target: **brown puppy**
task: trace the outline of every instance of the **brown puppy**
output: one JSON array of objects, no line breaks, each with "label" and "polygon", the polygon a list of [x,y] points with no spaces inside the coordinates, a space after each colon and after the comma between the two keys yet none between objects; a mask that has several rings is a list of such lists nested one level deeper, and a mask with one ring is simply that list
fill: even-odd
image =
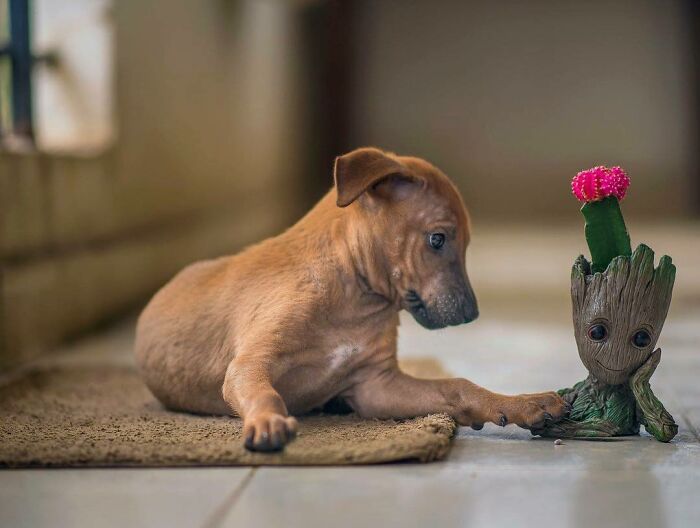
[{"label": "brown puppy", "polygon": [[469,219],[459,193],[444,174],[424,160],[385,153],[373,148],[362,148],[336,159],[334,188],[307,215],[286,232],[235,255],[190,265],[157,293],[142,314],[137,326],[136,355],[142,375],[152,392],[169,408],[200,413],[237,414],[243,418],[246,446],[256,450],[280,449],[296,432],[296,421],[290,415],[306,412],[338,396],[364,417],[401,418],[445,411],[462,424],[480,428],[484,422],[515,423],[525,428],[540,427],[547,420],[563,417],[567,404],[553,392],[518,396],[497,395],[464,379],[418,380],[404,374],[396,367],[398,311],[406,308],[421,325],[432,329],[469,322],[478,316],[477,304],[466,274],[465,253],[469,240]]}]

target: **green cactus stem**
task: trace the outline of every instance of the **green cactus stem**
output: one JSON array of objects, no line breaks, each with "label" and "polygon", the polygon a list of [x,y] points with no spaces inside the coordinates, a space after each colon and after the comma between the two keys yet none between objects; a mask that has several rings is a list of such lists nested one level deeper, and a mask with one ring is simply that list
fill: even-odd
[{"label": "green cactus stem", "polygon": [[610,196],[598,201],[587,202],[582,206],[581,211],[586,221],[585,226],[585,235],[592,258],[592,273],[603,272],[615,256],[630,256],[632,252],[630,238],[620,208],[618,198]]}]

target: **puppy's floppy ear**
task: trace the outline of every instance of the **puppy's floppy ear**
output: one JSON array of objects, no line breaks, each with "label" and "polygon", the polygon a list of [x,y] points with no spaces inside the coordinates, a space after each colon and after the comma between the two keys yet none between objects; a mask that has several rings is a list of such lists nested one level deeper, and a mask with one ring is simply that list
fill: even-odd
[{"label": "puppy's floppy ear", "polygon": [[337,194],[337,206],[346,207],[356,200],[363,193],[376,186],[384,180],[391,180],[396,183],[400,181],[415,183],[415,178],[406,167],[377,148],[365,147],[335,158],[334,177]]}]

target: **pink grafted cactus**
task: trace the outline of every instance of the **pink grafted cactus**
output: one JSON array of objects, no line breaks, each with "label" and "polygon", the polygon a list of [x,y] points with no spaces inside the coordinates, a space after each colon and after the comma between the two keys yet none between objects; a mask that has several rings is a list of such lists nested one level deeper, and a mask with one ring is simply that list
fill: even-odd
[{"label": "pink grafted cactus", "polygon": [[610,196],[615,196],[620,202],[624,197],[630,182],[629,178],[621,167],[617,166],[610,168],[603,166],[598,166],[587,170],[579,172],[573,179],[571,185],[573,194],[582,202],[591,202],[598,201]]}]

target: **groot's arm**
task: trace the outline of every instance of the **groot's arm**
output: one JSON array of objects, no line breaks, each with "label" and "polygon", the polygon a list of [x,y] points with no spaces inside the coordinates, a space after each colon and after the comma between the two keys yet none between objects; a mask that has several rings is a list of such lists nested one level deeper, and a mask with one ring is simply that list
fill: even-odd
[{"label": "groot's arm", "polygon": [[565,388],[557,390],[557,392],[565,401],[572,406],[578,394],[578,388],[579,383],[572,388]]},{"label": "groot's arm", "polygon": [[548,424],[545,428],[538,430],[533,430],[532,433],[546,437],[573,438],[588,438],[611,437],[619,434],[619,427],[610,421],[595,417],[591,417],[581,421],[576,421],[569,419],[565,419],[555,423]]},{"label": "groot's arm", "polygon": [[678,427],[673,418],[654,394],[651,389],[649,381],[660,361],[661,350],[657,349],[649,358],[634,374],[630,380],[630,385],[637,403],[640,420],[647,430],[658,440],[664,442],[668,442],[678,433]]},{"label": "groot's arm", "polygon": [[571,415],[576,419],[567,418],[555,423],[549,423],[541,429],[533,430],[533,434],[549,437],[572,438],[585,438],[608,437],[620,434],[620,428],[614,423],[600,417],[596,409],[587,398],[577,401],[580,391],[586,387],[587,379],[576,384],[571,388],[560,389],[556,392],[573,407]]}]

